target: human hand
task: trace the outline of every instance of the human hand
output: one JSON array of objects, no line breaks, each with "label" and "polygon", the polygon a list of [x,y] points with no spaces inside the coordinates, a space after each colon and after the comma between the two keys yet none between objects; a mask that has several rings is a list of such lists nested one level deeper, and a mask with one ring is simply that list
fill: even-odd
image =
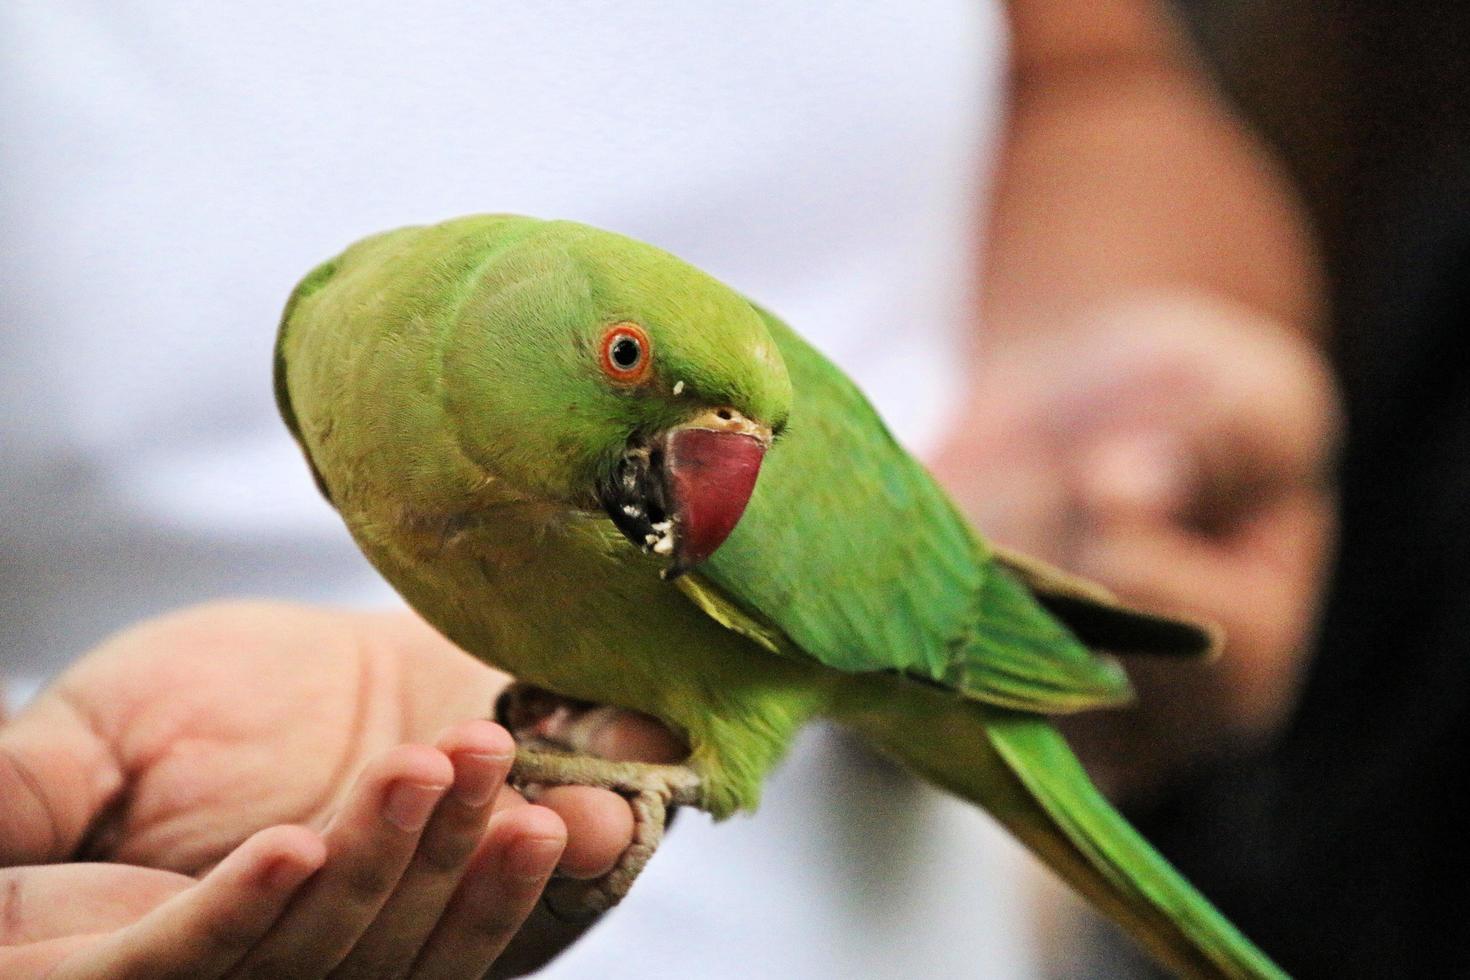
[{"label": "human hand", "polygon": [[1306,341],[1240,310],[1193,297],[1154,297],[1102,312],[1070,328],[989,352],[962,422],[936,459],[935,473],[985,534],[1106,584],[1126,598],[1151,608],[1209,618],[1226,628],[1227,650],[1209,666],[1135,658],[1128,665],[1141,699],[1137,708],[1067,720],[1081,754],[1107,788],[1125,797],[1145,792],[1195,760],[1235,748],[1273,732],[1291,708],[1315,613],[1331,535],[1332,501],[1328,479],[1339,423],[1334,387],[1322,359]]},{"label": "human hand", "polygon": [[[0,865],[19,866],[85,858],[116,863],[11,867],[0,891],[0,966],[5,975],[146,976],[276,975],[311,976],[480,975],[499,955],[538,898],[554,865],[566,874],[592,878],[608,869],[631,840],[632,816],[624,800],[603,790],[567,788],[547,793],[533,806],[502,785],[514,748],[504,730],[482,719],[507,679],[467,656],[408,614],[360,614],[261,604],[201,608],[148,623],[104,643],[0,731]],[[616,756],[626,743],[674,752],[673,740],[650,721],[626,715],[616,718],[593,747]],[[541,963],[582,929],[542,921],[534,938],[525,929],[501,962]]]}]

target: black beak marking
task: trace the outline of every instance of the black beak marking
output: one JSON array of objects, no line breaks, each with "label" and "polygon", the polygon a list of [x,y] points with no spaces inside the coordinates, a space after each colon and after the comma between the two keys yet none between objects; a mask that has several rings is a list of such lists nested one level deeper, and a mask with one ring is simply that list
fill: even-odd
[{"label": "black beak marking", "polygon": [[675,539],[672,505],[665,482],[661,449],[634,444],[623,454],[610,476],[599,481],[597,495],[605,511],[614,524],[627,539],[646,553],[668,557],[673,554]]}]

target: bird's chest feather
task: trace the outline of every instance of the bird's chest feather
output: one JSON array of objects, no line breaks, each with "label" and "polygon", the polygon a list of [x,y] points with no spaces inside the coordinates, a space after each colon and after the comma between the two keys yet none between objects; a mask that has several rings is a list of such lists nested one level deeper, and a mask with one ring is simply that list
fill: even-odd
[{"label": "bird's chest feather", "polygon": [[374,561],[419,612],[463,648],[520,679],[567,696],[637,709],[658,717],[685,736],[707,769],[738,773],[735,805],[750,805],[757,784],[802,723],[821,708],[827,692],[814,665],[774,656],[710,619],[657,573],[658,563],[625,544],[609,523],[590,516],[522,505],[493,508],[447,520],[397,522],[397,528],[358,534]]}]

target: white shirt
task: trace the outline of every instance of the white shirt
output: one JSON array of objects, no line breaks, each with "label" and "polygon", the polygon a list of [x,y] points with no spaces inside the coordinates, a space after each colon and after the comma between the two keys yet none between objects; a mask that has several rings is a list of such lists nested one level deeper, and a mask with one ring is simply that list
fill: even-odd
[{"label": "white shirt", "polygon": [[[955,346],[967,324],[985,182],[999,122],[1004,46],[1003,14],[993,0],[805,4],[680,2],[210,4],[61,0],[11,0],[0,7],[0,607],[0,665],[6,673],[46,676],[118,626],[181,604],[235,594],[371,605],[392,599],[313,487],[270,401],[270,353],[280,306],[307,268],[366,233],[480,210],[585,220],[664,246],[770,306],[852,372],[902,438],[920,451],[941,427],[959,381]],[[820,733],[805,739],[773,782],[760,815],[718,827],[688,815],[621,910],[553,968],[553,976],[845,977],[1019,975],[1028,971],[1009,846],[978,811],[897,777]]]}]

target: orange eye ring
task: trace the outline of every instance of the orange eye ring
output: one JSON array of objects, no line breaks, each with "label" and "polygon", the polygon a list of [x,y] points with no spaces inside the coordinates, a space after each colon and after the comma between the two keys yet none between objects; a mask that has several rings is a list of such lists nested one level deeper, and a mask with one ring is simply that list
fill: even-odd
[{"label": "orange eye ring", "polygon": [[649,335],[638,325],[631,322],[621,322],[606,328],[599,347],[601,369],[610,379],[623,384],[637,384],[645,380],[651,370],[653,350]]}]

